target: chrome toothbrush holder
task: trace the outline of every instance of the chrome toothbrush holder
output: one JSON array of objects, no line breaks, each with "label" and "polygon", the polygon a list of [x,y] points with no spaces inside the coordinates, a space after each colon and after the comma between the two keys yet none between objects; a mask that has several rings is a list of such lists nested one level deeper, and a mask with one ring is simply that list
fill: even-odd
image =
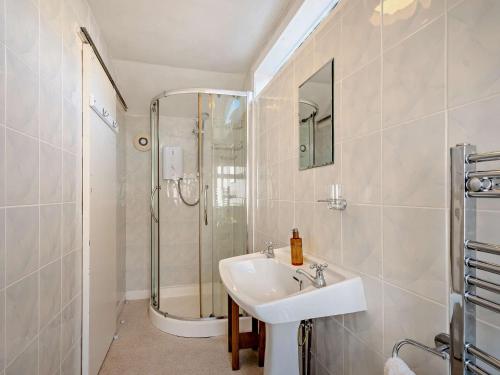
[{"label": "chrome toothbrush holder", "polygon": [[347,206],[347,202],[342,196],[342,186],[339,184],[333,184],[332,186],[331,184],[330,198],[321,200],[318,200],[318,202],[324,202],[328,204],[328,208],[330,209],[341,210],[345,210]]}]

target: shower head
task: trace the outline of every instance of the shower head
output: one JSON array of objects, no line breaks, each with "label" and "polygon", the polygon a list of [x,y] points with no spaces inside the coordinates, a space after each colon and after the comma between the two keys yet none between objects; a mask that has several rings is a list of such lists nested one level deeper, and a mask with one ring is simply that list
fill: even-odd
[{"label": "shower head", "polygon": [[206,112],[202,112],[201,117],[202,121],[204,121],[208,119],[210,115],[208,115],[210,114]]},{"label": "shower head", "polygon": [[[202,124],[201,127],[203,131],[205,126],[205,121],[209,118],[210,114],[206,112],[202,112],[201,115]],[[198,135],[198,128],[199,128],[198,124],[199,118],[196,118],[195,120],[195,124],[193,129],[192,134],[196,136]]]}]

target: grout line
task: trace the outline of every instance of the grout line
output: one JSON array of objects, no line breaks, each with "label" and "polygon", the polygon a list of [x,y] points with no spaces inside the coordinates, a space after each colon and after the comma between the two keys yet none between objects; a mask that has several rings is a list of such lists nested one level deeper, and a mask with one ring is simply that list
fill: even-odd
[{"label": "grout line", "polygon": [[380,125],[381,129],[380,144],[380,188],[381,186],[380,197],[381,206],[380,213],[380,232],[381,230],[380,239],[380,267],[382,303],[381,308],[382,313],[381,320],[381,325],[382,347],[380,348],[383,356],[386,340],[385,335],[385,298],[384,277],[385,273],[384,266],[384,205],[384,196],[382,186],[383,182],[384,170],[383,155],[384,157],[384,144],[383,140],[384,136],[384,102],[384,63],[385,59],[384,48],[384,29],[383,25],[384,19],[384,1],[381,1],[382,16],[380,45],[382,58],[381,56],[380,99]]},{"label": "grout line", "polygon": [[412,295],[415,297],[419,298],[435,305],[446,308],[446,306],[447,302],[443,303],[441,303],[426,296],[402,287],[395,284],[389,281],[384,279],[382,284],[385,284],[389,286]]},{"label": "grout line", "polygon": [[[451,247],[450,238],[451,228],[449,208],[450,204],[449,200],[451,179],[450,174],[449,132],[449,123],[448,82],[448,66],[449,62],[448,39],[448,0],[444,0],[445,11],[444,18],[445,27],[444,32],[444,84],[445,124],[444,145],[443,149],[444,155],[444,169],[443,174],[445,183],[444,196],[445,207],[447,208],[444,213],[445,231],[445,251],[447,255],[445,265],[445,282],[448,298],[451,297],[450,291],[451,277],[451,261],[449,258]],[[447,316],[451,316],[450,311],[450,303],[446,303],[446,312]]]},{"label": "grout line", "polygon": [[[4,359],[2,369],[6,370],[6,365],[5,361],[7,344],[6,332],[7,318],[7,291],[6,287],[7,281],[6,263],[7,245],[6,247],[7,230],[6,209],[3,210],[4,220],[4,224],[3,255],[2,253],[4,261],[2,266],[3,276],[3,316],[1,326],[3,329],[3,334],[1,338],[2,345],[4,349],[3,354]],[[6,124],[7,114],[7,99],[6,101],[7,89],[6,78],[8,73],[6,45],[3,45],[4,50],[3,59],[5,77],[2,88],[4,100],[3,107],[3,112],[5,117],[3,120]],[[4,151],[2,156],[3,158],[2,162],[4,171],[3,182],[3,204],[5,205],[7,200],[6,177],[7,163],[6,159],[7,149],[7,131],[4,125]],[[2,13],[3,23],[3,34],[6,35],[6,1],[3,1]]]},{"label": "grout line", "polygon": [[57,202],[49,203],[35,204],[17,205],[13,205],[3,206],[2,208],[8,209],[25,208],[34,208],[39,207],[54,206],[68,204],[76,204],[75,200],[70,202]]},{"label": "grout line", "polygon": [[500,330],[500,326],[498,326],[493,323],[492,323],[480,318],[475,319],[482,324],[487,326],[496,330]]},{"label": "grout line", "polygon": [[[63,225],[64,219],[63,215],[64,209],[64,205],[62,202],[59,214],[61,223],[59,231],[59,246],[60,248],[58,258],[60,261],[60,294],[59,298],[61,322],[60,321],[59,340],[59,365],[58,363],[59,372],[62,373],[62,352],[63,328],[62,330],[63,322],[63,298],[62,287],[64,282],[63,277],[63,255],[64,251],[63,246]],[[58,99],[59,99],[61,123],[60,132],[60,138],[61,148],[64,148],[64,129],[65,123],[64,112],[65,114],[64,105],[64,81],[65,77],[64,60],[64,40],[65,34],[62,28],[59,50],[60,55],[61,71],[60,88],[61,94]],[[64,192],[63,157],[61,153],[61,178],[62,182],[61,191],[61,203],[63,200]],[[63,22],[64,17],[66,17],[65,11],[61,3],[60,8],[61,22]]]},{"label": "grout line", "polygon": [[500,91],[498,92],[484,96],[474,100],[448,107],[448,111],[452,111],[466,107],[470,105],[476,104],[488,101],[494,99],[495,99],[500,97]]},{"label": "grout line", "polygon": [[37,367],[36,371],[38,374],[40,367],[40,344],[38,339],[41,331],[40,327],[41,323],[41,293],[42,289],[41,280],[41,237],[40,223],[41,223],[40,209],[42,185],[41,180],[41,151],[42,145],[40,141],[40,114],[41,110],[40,89],[41,85],[40,70],[41,48],[41,29],[40,24],[41,20],[39,7],[37,7],[38,25],[37,24],[38,38],[38,49],[37,76],[36,78],[38,82],[37,89],[37,127],[38,135],[37,139],[38,145],[38,219],[38,258],[37,269],[38,275],[37,279],[38,287],[37,305],[38,310],[37,335]]},{"label": "grout line", "polygon": [[445,114],[446,112],[446,108],[441,109],[441,110],[425,114],[426,115],[419,116],[412,119],[406,120],[402,122],[395,123],[384,127],[382,127],[381,131],[384,132],[388,130],[392,130],[393,129],[411,125],[419,121],[425,120],[438,115],[441,114]]},{"label": "grout line", "polygon": [[447,9],[443,9],[445,10],[439,14],[426,23],[420,26],[413,32],[401,40],[387,48],[383,53],[388,52],[393,50],[400,46],[420,32],[431,25],[437,21],[447,13]]},{"label": "grout line", "polygon": [[[457,0],[456,4],[455,4],[450,7],[449,8],[447,3],[446,6],[446,10],[447,12],[452,10],[453,9],[454,9],[464,2],[464,0]],[[449,1],[451,0],[447,0],[447,2]]]}]

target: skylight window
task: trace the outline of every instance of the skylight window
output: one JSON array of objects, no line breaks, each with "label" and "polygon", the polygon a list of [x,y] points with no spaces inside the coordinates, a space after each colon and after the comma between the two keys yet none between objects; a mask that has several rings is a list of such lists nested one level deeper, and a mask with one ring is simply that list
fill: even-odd
[{"label": "skylight window", "polygon": [[254,73],[254,91],[256,96],[265,87],[276,73],[316,27],[327,14],[335,7],[339,0],[305,0],[266,55],[262,60]]}]

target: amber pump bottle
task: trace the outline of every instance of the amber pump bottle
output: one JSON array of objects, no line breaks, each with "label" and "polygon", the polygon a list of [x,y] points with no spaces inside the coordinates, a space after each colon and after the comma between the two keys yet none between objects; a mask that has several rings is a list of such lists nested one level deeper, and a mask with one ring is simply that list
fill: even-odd
[{"label": "amber pump bottle", "polygon": [[295,227],[292,231],[292,238],[290,239],[291,251],[291,257],[292,265],[296,265],[296,266],[304,264],[303,263],[303,257],[302,240],[299,235],[298,229]]}]

